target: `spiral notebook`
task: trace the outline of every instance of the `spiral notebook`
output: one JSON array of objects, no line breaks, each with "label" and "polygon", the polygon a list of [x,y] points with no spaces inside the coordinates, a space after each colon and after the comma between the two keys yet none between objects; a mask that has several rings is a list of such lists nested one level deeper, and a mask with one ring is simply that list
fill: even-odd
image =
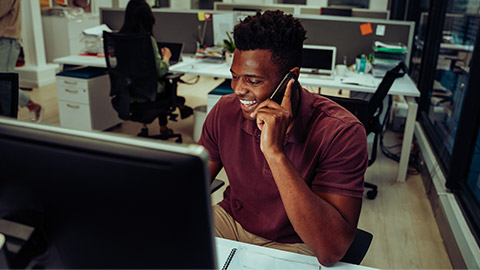
[{"label": "spiral notebook", "polygon": [[240,246],[236,248],[217,248],[217,262],[219,269],[224,270],[254,269],[279,269],[286,270],[290,269],[295,270],[319,270],[321,266],[308,262],[292,260],[291,258],[285,258],[271,254],[273,253],[266,252],[252,251],[244,247]]}]

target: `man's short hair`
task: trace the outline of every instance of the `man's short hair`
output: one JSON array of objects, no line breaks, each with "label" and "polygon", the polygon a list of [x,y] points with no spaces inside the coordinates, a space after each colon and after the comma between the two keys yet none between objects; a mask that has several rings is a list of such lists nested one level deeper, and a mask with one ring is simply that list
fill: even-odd
[{"label": "man's short hair", "polygon": [[258,11],[256,15],[247,17],[234,27],[234,32],[233,34],[236,48],[240,50],[254,50],[259,49],[270,50],[272,53],[272,61],[279,66],[280,72],[285,73],[292,68],[301,66],[303,42],[306,38],[306,32],[299,19],[294,18],[292,15],[288,15],[279,10],[274,11],[266,11],[262,14]]}]

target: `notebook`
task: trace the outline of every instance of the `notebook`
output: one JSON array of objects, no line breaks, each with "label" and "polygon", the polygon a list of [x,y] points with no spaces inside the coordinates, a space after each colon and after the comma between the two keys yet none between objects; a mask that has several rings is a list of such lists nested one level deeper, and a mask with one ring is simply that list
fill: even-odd
[{"label": "notebook", "polygon": [[157,42],[157,44],[160,51],[162,47],[168,47],[170,50],[172,54],[172,55],[169,62],[170,65],[173,65],[181,61],[181,57],[183,52],[184,45],[183,43],[163,42]]},{"label": "notebook", "polygon": [[304,45],[302,55],[302,65],[300,71],[302,73],[302,77],[309,77],[325,79],[333,79],[334,77],[336,54],[336,47],[332,46],[310,45]]},{"label": "notebook", "polygon": [[309,261],[304,261],[292,258],[288,256],[277,256],[278,253],[272,253],[267,250],[263,252],[256,250],[257,251],[249,250],[248,248],[240,246],[236,248],[231,248],[229,252],[227,248],[221,248],[217,249],[217,261],[218,269],[225,270],[252,269],[261,269],[284,270],[318,270],[322,267]]}]

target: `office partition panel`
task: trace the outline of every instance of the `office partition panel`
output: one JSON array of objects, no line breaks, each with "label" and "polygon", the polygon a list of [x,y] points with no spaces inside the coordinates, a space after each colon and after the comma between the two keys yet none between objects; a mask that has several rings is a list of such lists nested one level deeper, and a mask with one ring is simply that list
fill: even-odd
[{"label": "office partition panel", "polygon": [[[354,63],[356,56],[361,53],[370,54],[373,50],[373,45],[375,41],[381,41],[387,43],[402,43],[408,47],[406,58],[408,63],[410,59],[410,54],[413,41],[414,26],[414,22],[407,22],[384,20],[361,18],[350,18],[330,16],[326,16],[298,15],[297,17],[301,19],[303,25],[307,31],[307,39],[304,44],[337,46],[337,56],[336,63],[342,63],[345,55],[349,64]],[[360,29],[361,24],[370,23],[373,32],[369,34],[363,35]],[[385,26],[385,32],[383,36],[376,35],[376,29],[379,24]]]},{"label": "office partition panel", "polygon": [[[205,10],[188,10],[152,9],[155,20],[155,24],[153,30],[153,34],[157,41],[181,43],[184,43],[184,53],[195,53],[196,49],[196,43],[204,31],[204,44],[208,46],[213,46],[213,29],[211,21],[199,21],[198,16],[198,12],[206,12]],[[113,30],[120,30],[123,24],[124,18],[124,9],[102,8],[101,11],[101,22],[107,25]],[[207,11],[210,13],[213,11]]]}]

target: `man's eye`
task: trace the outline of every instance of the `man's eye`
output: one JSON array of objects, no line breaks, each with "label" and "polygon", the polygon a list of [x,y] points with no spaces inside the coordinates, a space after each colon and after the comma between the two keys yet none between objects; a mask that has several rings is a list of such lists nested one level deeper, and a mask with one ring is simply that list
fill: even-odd
[{"label": "man's eye", "polygon": [[248,79],[247,81],[251,84],[253,85],[257,85],[261,83],[263,81],[257,80]]},{"label": "man's eye", "polygon": [[232,73],[232,79],[236,79],[234,80],[238,79],[238,76],[237,75],[233,75]]}]

